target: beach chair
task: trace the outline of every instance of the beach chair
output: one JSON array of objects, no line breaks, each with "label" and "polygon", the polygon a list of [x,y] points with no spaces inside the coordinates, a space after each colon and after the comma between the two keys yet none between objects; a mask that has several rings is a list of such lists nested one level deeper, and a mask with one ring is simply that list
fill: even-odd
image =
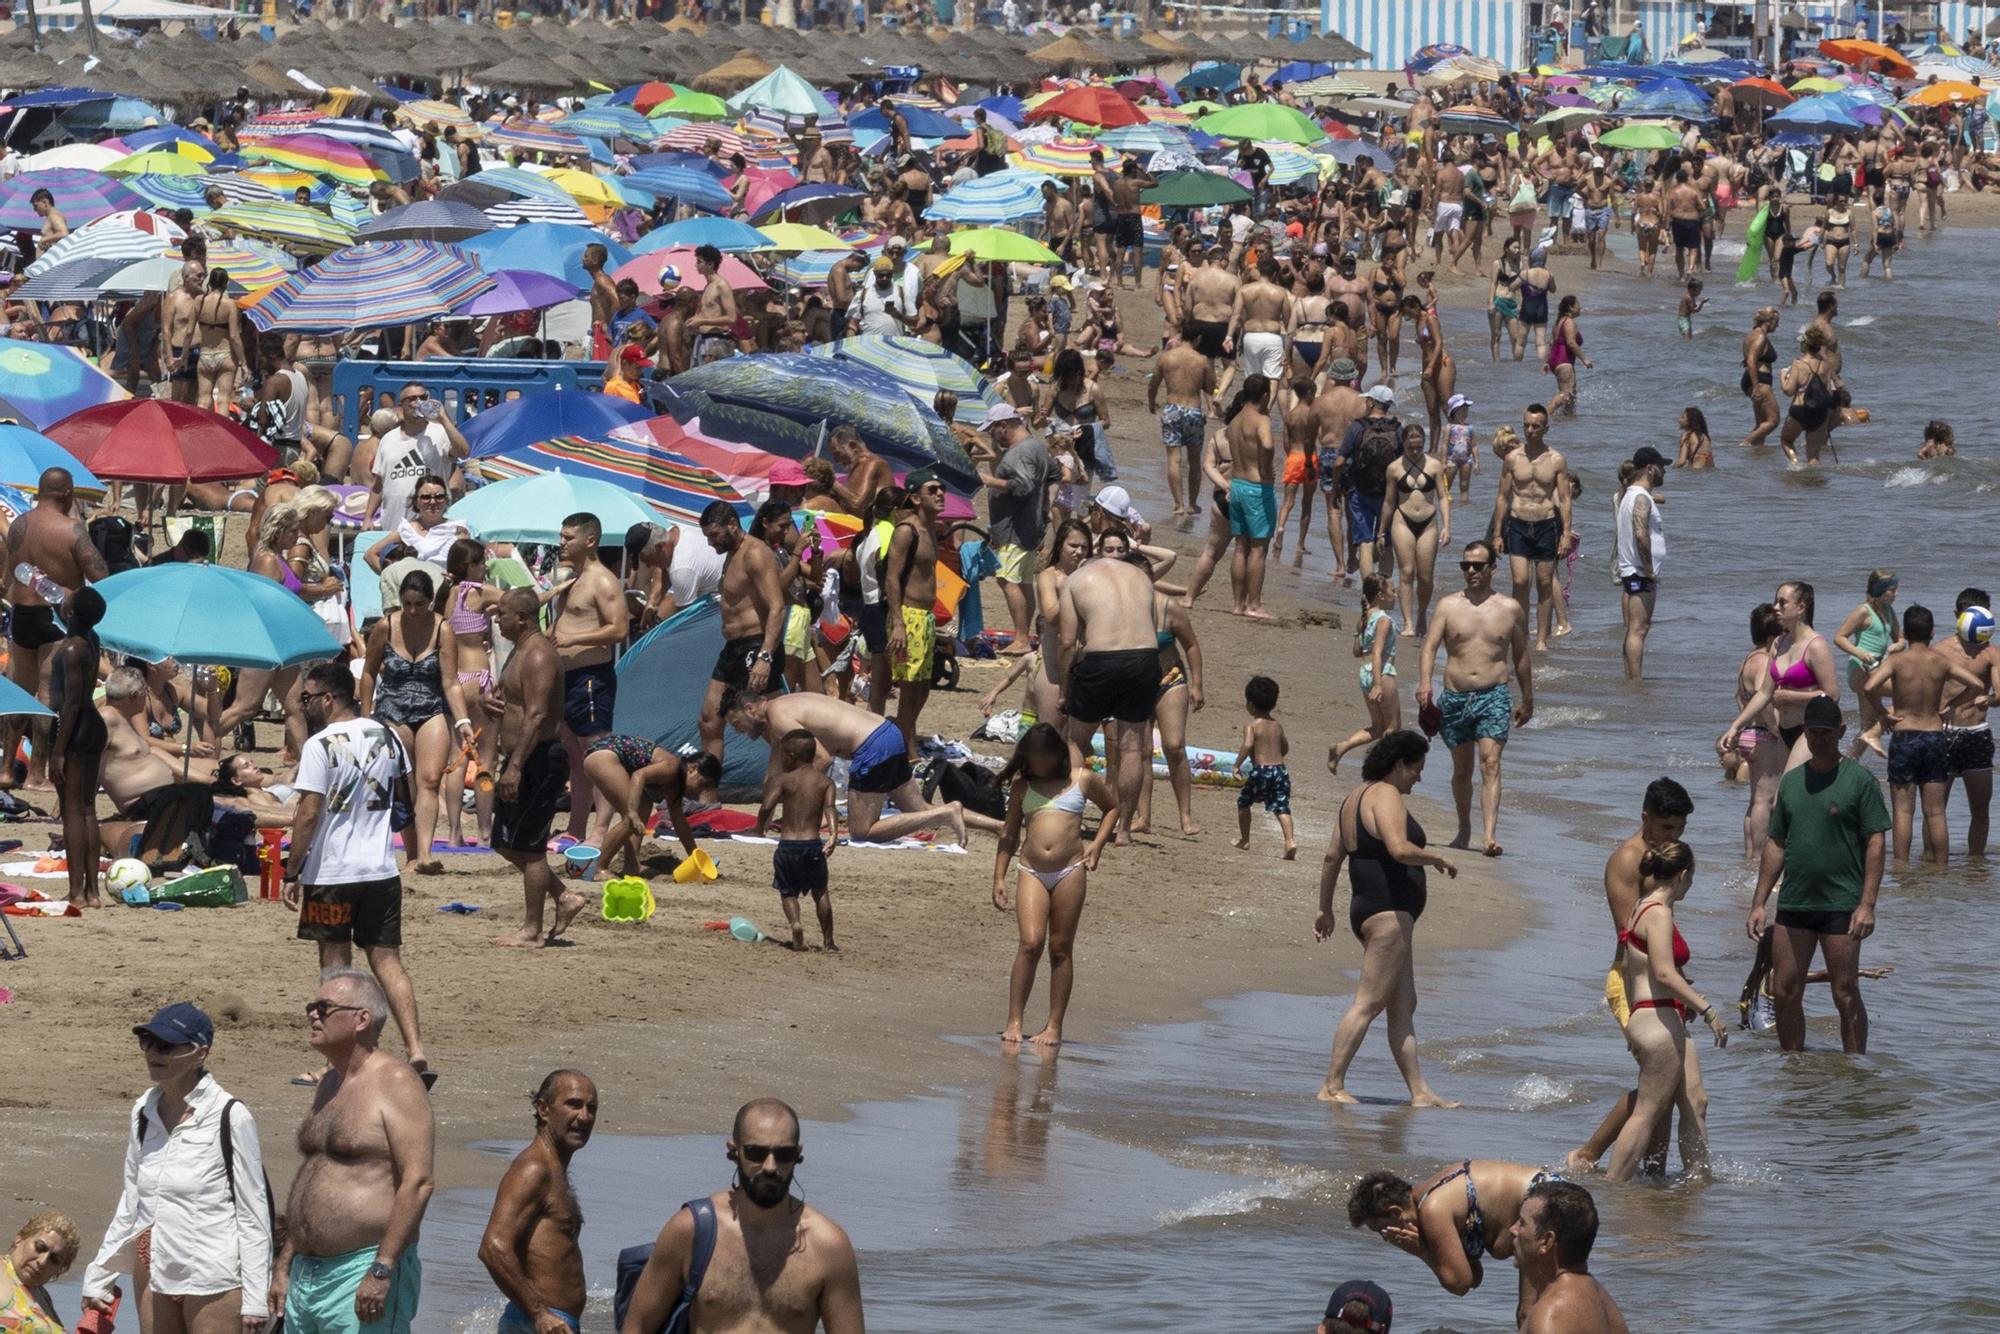
[{"label": "beach chair", "polygon": [[5,940],[0,940],[0,962],[23,960],[26,956],[25,946],[15,929],[10,918],[0,914],[0,928],[4,928]]}]

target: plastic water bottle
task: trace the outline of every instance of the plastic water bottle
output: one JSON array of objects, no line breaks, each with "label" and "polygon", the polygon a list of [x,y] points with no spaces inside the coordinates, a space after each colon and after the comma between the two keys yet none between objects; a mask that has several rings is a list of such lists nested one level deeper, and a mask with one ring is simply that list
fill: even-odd
[{"label": "plastic water bottle", "polygon": [[68,591],[47,574],[31,563],[23,561],[17,564],[14,570],[14,577],[18,582],[34,591],[51,607],[58,607],[67,601],[70,595]]}]

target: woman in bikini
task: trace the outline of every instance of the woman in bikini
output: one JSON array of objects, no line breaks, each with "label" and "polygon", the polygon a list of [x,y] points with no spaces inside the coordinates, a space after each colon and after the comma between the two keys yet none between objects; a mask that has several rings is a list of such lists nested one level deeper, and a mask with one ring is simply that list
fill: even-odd
[{"label": "woman in bikini", "polygon": [[1840,383],[1829,356],[1830,342],[1821,327],[1809,326],[1800,335],[1800,354],[1781,374],[1779,388],[1792,396],[1779,441],[1789,464],[1799,462],[1795,445],[1801,434],[1805,440],[1805,463],[1816,466],[1836,421]]},{"label": "woman in bikini", "polygon": [[1697,1101],[1687,1075],[1688,1019],[1694,1016],[1713,1030],[1717,1047],[1726,1046],[1728,1028],[1720,1014],[1682,975],[1691,953],[1673,922],[1673,904],[1684,898],[1692,884],[1695,857],[1686,843],[1676,841],[1647,849],[1639,862],[1641,896],[1633,916],[1617,937],[1625,948],[1621,968],[1631,1012],[1626,1027],[1626,1037],[1640,1068],[1635,1108],[1612,1147],[1605,1174],[1610,1181],[1629,1181],[1637,1171],[1655,1126],[1670,1108],[1678,1111],[1683,1172],[1704,1173],[1709,1165],[1704,1098]]},{"label": "woman in bikini", "polygon": [[1578,317],[1580,313],[1580,299],[1574,294],[1562,296],[1544,367],[1545,372],[1554,374],[1558,385],[1558,394],[1549,400],[1548,408],[1552,416],[1557,413],[1572,417],[1576,415],[1577,396],[1576,383],[1576,367],[1579,362],[1588,369],[1594,365],[1583,353]]},{"label": "woman in bikini", "polygon": [[1431,272],[1417,275],[1423,296],[1410,295],[1403,299],[1401,314],[1413,327],[1421,358],[1421,384],[1429,427],[1430,450],[1440,458],[1444,456],[1444,428],[1445,406],[1455,392],[1456,368],[1443,337],[1437,293]]},{"label": "woman in bikini", "polygon": [[1504,326],[1512,347],[1514,360],[1518,362],[1524,359],[1526,340],[1526,326],[1521,319],[1521,288],[1523,268],[1521,245],[1517,238],[1509,237],[1503,242],[1501,254],[1497,259],[1490,291],[1488,316],[1492,360],[1498,363],[1500,356],[1500,338]]},{"label": "woman in bikini", "polygon": [[1382,232],[1381,255],[1370,278],[1372,314],[1378,361],[1384,380],[1394,379],[1399,355],[1407,247],[1403,241],[1401,223],[1385,224]]},{"label": "woman in bikini", "polygon": [[1315,378],[1327,355],[1326,349],[1330,327],[1335,317],[1331,299],[1326,292],[1325,267],[1321,261],[1313,260],[1304,266],[1295,296],[1296,321],[1291,346],[1294,377]]},{"label": "woman in bikini", "polygon": [[1641,189],[1632,199],[1632,222],[1639,253],[1639,271],[1642,277],[1651,278],[1654,273],[1661,231],[1664,224],[1664,208],[1657,178],[1648,176],[1643,180]]},{"label": "woman in bikini", "polygon": [[1838,703],[1842,694],[1830,642],[1813,628],[1814,594],[1812,584],[1791,580],[1778,586],[1772,604],[1783,631],[1768,650],[1766,672],[1751,696],[1722,735],[1718,748],[1735,748],[1740,731],[1762,716],[1767,707],[1776,707],[1778,735],[1787,757],[1784,767],[1787,772],[1805,761],[1803,712],[1808,701],[1822,693]]},{"label": "woman in bikini", "polygon": [[608,795],[614,815],[601,845],[601,854],[592,874],[619,858],[623,875],[641,875],[640,851],[655,804],[663,807],[669,824],[687,856],[696,852],[695,836],[685,813],[685,802],[712,796],[722,776],[721,759],[705,752],[691,762],[646,738],[612,734],[593,740],[585,751],[583,766],[596,791]]},{"label": "woman in bikini", "polygon": [[[1073,947],[1086,895],[1087,878],[1115,831],[1117,799],[1103,779],[1087,766],[1072,767],[1070,747],[1058,730],[1047,722],[1038,722],[1024,734],[997,781],[1009,792],[1007,813],[996,856],[991,900],[998,911],[1015,910],[1020,941],[1010,975],[1007,1021],[1001,1035],[1004,1044],[1021,1042],[1026,1003],[1045,949],[1050,958],[1049,1011],[1046,1026],[1027,1041],[1051,1047],[1059,1045],[1074,980]],[[1082,834],[1085,800],[1095,803],[1103,814],[1095,837],[1086,846]],[[1018,847],[1021,856],[1014,903],[1010,904],[1009,872]]]},{"label": "woman in bikini", "polygon": [[1711,469],[1715,466],[1709,429],[1704,412],[1698,407],[1690,405],[1680,415],[1677,423],[1680,433],[1674,467],[1689,467],[1695,470]]},{"label": "woman in bikini", "polygon": [[1449,541],[1450,506],[1449,491],[1442,462],[1426,451],[1423,429],[1413,424],[1402,428],[1403,453],[1389,464],[1378,531],[1388,535],[1395,557],[1399,583],[1399,598],[1404,637],[1421,638],[1428,630],[1428,611],[1432,595],[1436,552]]},{"label": "woman in bikini", "polygon": [[1850,757],[1859,760],[1864,747],[1874,749],[1879,756],[1887,757],[1880,738],[1887,720],[1863,684],[1888,654],[1906,646],[1899,618],[1893,610],[1899,584],[1894,570],[1878,569],[1869,574],[1865,600],[1848,614],[1831,638],[1833,648],[1846,656],[1848,682],[1859,702],[1861,729],[1847,747]]},{"label": "woman in bikini", "polygon": [[[1061,589],[1068,575],[1093,554],[1094,536],[1082,519],[1065,519],[1053,527],[1049,554],[1036,576],[1036,636],[1043,645],[1052,643],[1059,617]],[[1015,656],[1014,666],[980,700],[981,717],[990,717],[1006,689],[1024,674],[1028,679],[1020,723],[1024,728],[1042,720],[1061,727],[1067,722],[1059,707],[1062,687],[1051,677],[1045,654],[1039,649]]]},{"label": "woman in bikini", "polygon": [[1846,271],[1852,240],[1853,220],[1851,206],[1844,200],[1831,204],[1822,221],[1821,256],[1829,281],[1834,288],[1844,288]]},{"label": "woman in bikini", "polygon": [[468,717],[459,675],[457,639],[448,620],[434,611],[436,591],[429,573],[414,569],[400,582],[400,605],[375,622],[368,637],[359,693],[361,712],[393,727],[407,754],[415,760],[410,782],[415,821],[403,833],[407,867],[418,874],[441,874],[444,866],[430,855],[437,818],[440,786],[454,736],[461,745],[472,736],[474,724]]},{"label": "woman in bikini", "polygon": [[1779,326],[1779,310],[1767,306],[1758,310],[1753,318],[1753,325],[1743,338],[1741,360],[1743,369],[1739,385],[1741,392],[1753,402],[1754,427],[1738,447],[1760,446],[1781,421],[1773,386],[1773,367],[1777,355],[1770,339]]},{"label": "woman in bikini", "polygon": [[1036,429],[1047,431],[1053,421],[1060,430],[1077,435],[1078,452],[1087,472],[1103,475],[1105,455],[1100,440],[1111,428],[1111,419],[1100,381],[1087,378],[1083,354],[1075,348],[1065,350],[1056,357],[1052,381],[1043,387],[1034,415]]},{"label": "woman in bikini", "polygon": [[1181,290],[1181,277],[1186,258],[1188,230],[1184,224],[1176,224],[1171,230],[1168,243],[1161,256],[1157,275],[1156,302],[1162,310],[1162,348],[1168,332],[1178,330],[1183,322],[1184,302]]},{"label": "woman in bikini", "polygon": [[209,269],[206,289],[195,303],[195,319],[197,343],[196,371],[197,391],[195,403],[218,413],[226,413],[233,404],[238,370],[247,366],[239,307],[228,292],[229,274],[222,268]]},{"label": "woman in bikini", "polygon": [[[471,708],[474,700],[483,700],[495,694],[496,682],[493,672],[491,619],[505,590],[486,581],[488,554],[484,543],[472,538],[456,538],[446,554],[446,574],[433,610],[445,617],[456,641],[456,676]],[[465,738],[461,737],[461,754],[446,764],[443,789],[451,843],[461,847],[474,845],[463,836],[463,796],[466,774]],[[497,728],[479,723],[485,712],[476,715],[471,747],[479,773],[493,774],[497,767]],[[475,817],[479,846],[490,846],[494,794],[491,784],[480,784],[475,791]]]},{"label": "woman in bikini", "polygon": [[[1352,1226],[1369,1228],[1391,1244],[1424,1261],[1447,1291],[1462,1296],[1483,1283],[1483,1256],[1504,1264],[1514,1255],[1513,1228],[1528,1190],[1544,1181],[1562,1179],[1533,1166],[1494,1160],[1464,1159],[1413,1183],[1384,1170],[1370,1173],[1353,1188],[1347,1207]],[[1519,1281],[1515,1324],[1524,1325],[1527,1291],[1525,1274]]]}]

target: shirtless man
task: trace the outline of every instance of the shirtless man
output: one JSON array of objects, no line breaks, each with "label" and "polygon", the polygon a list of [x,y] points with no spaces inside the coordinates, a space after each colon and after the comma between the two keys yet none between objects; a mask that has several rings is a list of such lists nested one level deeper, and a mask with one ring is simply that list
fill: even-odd
[{"label": "shirtless man", "polygon": [[[56,467],[41,472],[34,506],[10,525],[5,537],[6,599],[12,610],[7,634],[13,645],[8,668],[9,678],[31,695],[41,695],[46,665],[65,632],[57,626],[57,611],[37,589],[16,579],[14,572],[22,563],[34,567],[64,590],[65,600],[86,584],[107,578],[108,570],[76,511],[73,477],[67,469]],[[49,724],[42,720],[34,725],[28,786],[46,788]],[[11,717],[0,731],[0,756],[6,756],[5,772],[0,772],[0,787],[13,787],[12,762],[24,724]]]},{"label": "shirtless man", "polygon": [[568,1176],[569,1162],[591,1139],[599,1108],[595,1084],[579,1070],[556,1070],[545,1077],[532,1099],[536,1128],[534,1139],[512,1162],[498,1186],[492,1211],[478,1250],[479,1258],[508,1302],[499,1319],[496,1334],[577,1334],[587,1297],[579,1239],[584,1217]]},{"label": "shirtless man", "polygon": [[1130,844],[1130,830],[1150,753],[1150,725],[1157,704],[1161,672],[1153,582],[1147,572],[1121,559],[1099,557],[1082,563],[1064,582],[1061,593],[1057,640],[1049,668],[1050,678],[1062,684],[1061,711],[1068,720],[1067,734],[1078,765],[1091,753],[1091,737],[1101,724],[1106,727],[1106,751],[1118,792],[1119,845]]},{"label": "shirtless man", "polygon": [[608,262],[608,250],[603,244],[591,243],[585,247],[579,263],[589,278],[590,334],[590,357],[594,360],[607,360],[613,350],[610,339],[610,330],[618,302],[615,286],[605,267]]},{"label": "shirtless man", "polygon": [[1054,181],[1044,181],[1041,186],[1043,201],[1044,243],[1068,260],[1073,258],[1073,246],[1077,230],[1078,216],[1075,205]]},{"label": "shirtless man", "polygon": [[798,151],[797,158],[800,182],[805,184],[826,183],[833,180],[833,167],[830,155],[825,147],[816,114],[808,113],[800,127],[791,133]]},{"label": "shirtless man", "polygon": [[1208,431],[1208,400],[1215,392],[1215,365],[1194,349],[1194,323],[1190,319],[1172,334],[1146,382],[1146,410],[1160,419],[1160,444],[1167,452],[1167,489],[1173,492],[1175,517],[1196,512],[1195,495],[1200,489],[1201,444]]},{"label": "shirtless man", "polygon": [[786,1103],[765,1097],[739,1108],[725,1153],[737,1173],[731,1187],[677,1209],[661,1231],[636,1286],[621,1334],[655,1334],[672,1314],[688,1284],[698,1228],[711,1233],[713,1250],[688,1312],[688,1334],[751,1331],[762,1334],[862,1334],[864,1323],[858,1266],[847,1233],[823,1214],[791,1196],[792,1177],[803,1159],[798,1116]]},{"label": "shirtless man", "polygon": [[273,1263],[269,1314],[294,1334],[337,1334],[364,1326],[372,1334],[410,1334],[417,1312],[422,1272],[416,1246],[423,1216],[433,1190],[434,1121],[426,1089],[414,1068],[378,1047],[389,1006],[373,976],[353,968],[331,968],[322,973],[319,988],[306,1007],[312,1044],[329,1066],[315,1089],[313,1107],[297,1132],[300,1164],[287,1201],[285,1244]]},{"label": "shirtless man", "polygon": [[1588,170],[1579,179],[1578,188],[1585,210],[1589,264],[1592,269],[1598,269],[1605,256],[1609,232],[1615,220],[1616,197],[1624,191],[1622,182],[1608,172],[1604,157],[1592,156]]},{"label": "shirtless man", "polygon": [[1258,260],[1256,277],[1236,290],[1230,318],[1230,340],[1239,351],[1239,362],[1244,375],[1260,374],[1270,381],[1277,394],[1275,410],[1282,413],[1289,408],[1289,391],[1286,381],[1289,341],[1296,322],[1296,303],[1290,291],[1278,283],[1279,270],[1275,258],[1265,252]]},{"label": "shirtless man", "polygon": [[[922,468],[906,475],[906,512],[899,517],[887,547],[882,578],[888,627],[887,651],[897,692],[896,722],[905,736],[912,765],[918,758],[916,724],[930,691],[935,662],[936,620],[935,616],[938,519],[946,498],[946,489],[933,468]],[[783,608],[775,619],[783,623]]]},{"label": "shirtless man", "polygon": [[180,285],[167,296],[163,304],[162,361],[156,380],[169,386],[172,402],[192,403],[196,395],[198,346],[196,315],[206,278],[205,264],[190,260],[182,265]]},{"label": "shirtless man", "polygon": [[834,264],[828,274],[826,292],[831,318],[831,333],[836,340],[850,333],[849,312],[856,295],[854,277],[869,261],[866,253],[858,250]]},{"label": "shirtless man", "polygon": [[[586,903],[583,894],[561,888],[547,860],[547,844],[555,812],[570,779],[581,768],[579,748],[574,769],[558,734],[563,725],[565,694],[558,648],[540,631],[538,598],[531,588],[510,589],[501,599],[495,626],[513,647],[495,693],[481,699],[496,731],[497,753],[505,757],[496,776],[491,846],[522,874],[524,889],[524,922],[517,934],[496,938],[495,944],[534,948],[559,939]],[[555,918],[544,935],[544,905],[555,901]],[[622,595],[617,599],[620,612],[625,612]]]},{"label": "shirtless man", "polygon": [[696,248],[696,267],[705,284],[700,291],[695,313],[686,321],[694,340],[690,355],[692,364],[699,365],[733,354],[735,349],[734,330],[739,316],[733,290],[719,276],[723,253],[713,245],[703,245]]},{"label": "shirtless man", "polygon": [[827,451],[834,461],[846,474],[845,479],[835,485],[834,494],[848,514],[864,518],[869,514],[877,492],[893,482],[893,474],[887,462],[867,448],[863,438],[851,425],[835,427],[828,438]]},{"label": "shirtless man", "polygon": [[[1439,602],[1420,654],[1418,702],[1421,709],[1433,703],[1432,678],[1439,647],[1447,653],[1439,734],[1453,758],[1452,787],[1459,825],[1450,847],[1469,848],[1473,761],[1476,753],[1480,768],[1484,855],[1501,856],[1497,827],[1502,789],[1502,753],[1512,727],[1525,725],[1533,715],[1532,661],[1529,654],[1525,610],[1519,602],[1492,590],[1495,554],[1488,542],[1476,541],[1465,546],[1461,562],[1467,589]],[[1508,687],[1509,676],[1518,677],[1520,701],[1512,704]]]},{"label": "shirtless man", "polygon": [[[1990,673],[1982,673],[1929,647],[1935,629],[1932,612],[1914,603],[1903,611],[1904,649],[1886,655],[1863,684],[1862,691],[1890,721],[1887,774],[1891,799],[1893,854],[1899,863],[1909,860],[1914,810],[1920,794],[1923,818],[1924,863],[1943,866],[1948,861],[1949,841],[1946,823],[1946,805],[1949,787],[1948,740],[1941,715],[1943,696],[1948,684],[1965,688],[1953,692],[1955,708],[1965,704],[1981,710],[1991,705]],[[1884,707],[1879,695],[1887,689],[1891,702]]]},{"label": "shirtless man", "polygon": [[1312,444],[1317,453],[1318,479],[1326,512],[1328,537],[1336,564],[1336,572],[1346,584],[1355,570],[1354,556],[1343,536],[1344,503],[1338,493],[1339,475],[1337,456],[1351,426],[1367,414],[1369,402],[1356,387],[1363,372],[1356,358],[1340,355],[1328,367],[1328,386],[1313,400],[1312,409],[1317,436]]},{"label": "shirtless man", "polygon": [[[824,757],[815,763],[828,764],[833,757],[850,760],[848,829],[852,841],[889,843],[927,828],[949,829],[952,840],[963,846],[968,825],[998,833],[1001,822],[965,810],[956,802],[934,806],[927,804],[913,775],[903,735],[894,720],[880,718],[865,708],[828,696],[803,692],[766,698],[738,687],[725,695],[721,708],[729,724],[745,735],[774,742],[797,727],[812,732]],[[767,799],[775,790],[782,766],[775,744],[764,787]],[[881,814],[885,799],[893,800],[899,814],[884,819]]]},{"label": "shirtless man", "polygon": [[1538,630],[1534,648],[1547,651],[1551,642],[1555,591],[1555,565],[1573,543],[1570,489],[1565,457],[1546,442],[1548,415],[1546,407],[1536,403],[1523,410],[1523,446],[1503,459],[1493,529],[1510,559],[1513,597],[1525,606],[1531,579],[1537,604]]},{"label": "shirtless man", "polygon": [[1460,273],[1459,261],[1465,252],[1469,239],[1464,229],[1465,171],[1447,149],[1446,155],[1435,167],[1431,177],[1435,206],[1430,240],[1434,264],[1442,262],[1448,237],[1450,248],[1449,268],[1453,274]]},{"label": "shirtless man", "polygon": [[692,336],[687,325],[694,312],[698,294],[675,277],[662,281],[663,310],[654,334],[654,360],[670,377],[686,371],[692,364]]},{"label": "shirtless man", "polygon": [[1534,1292],[1533,1300],[1525,1302],[1521,1334],[1627,1334],[1628,1327],[1612,1297],[1588,1270],[1588,1258],[1598,1231],[1598,1216],[1593,1200],[1585,1188],[1566,1181],[1545,1180],[1529,1186],[1510,1231],[1515,1263],[1520,1272],[1522,1292]]},{"label": "shirtless man", "polygon": [[1231,580],[1234,614],[1259,619],[1270,619],[1261,604],[1267,552],[1276,527],[1277,502],[1273,484],[1274,460],[1270,411],[1275,383],[1260,373],[1248,373],[1238,398],[1242,405],[1223,431],[1230,458],[1228,507],[1234,547],[1231,560]]},{"label": "shirtless man", "polygon": [[1135,291],[1144,278],[1144,244],[1140,197],[1143,190],[1153,188],[1158,181],[1141,170],[1137,162],[1127,157],[1116,177],[1101,169],[1097,173],[1100,187],[1110,199],[1113,218],[1112,247],[1112,269],[1106,280],[1122,287],[1128,260],[1133,274],[1132,285]]},{"label": "shirtless man", "polygon": [[1703,197],[1692,181],[1692,173],[1684,166],[1677,170],[1673,184],[1666,193],[1665,204],[1678,278],[1683,281],[1692,273],[1700,270],[1701,262]]},{"label": "shirtless man", "polygon": [[1826,349],[1820,354],[1827,379],[1837,382],[1840,378],[1843,362],[1835,322],[1838,312],[1838,297],[1832,290],[1822,290],[1816,298],[1816,314],[1800,332],[1799,338],[1803,341],[1806,329],[1818,328],[1827,341]]},{"label": "shirtless man", "polygon": [[559,532],[558,558],[570,571],[569,583],[558,599],[559,610],[547,637],[560,658],[562,744],[568,755],[571,804],[568,833],[579,839],[604,831],[611,813],[610,800],[598,798],[583,766],[584,751],[593,740],[611,732],[617,691],[615,651],[629,636],[630,614],[621,581],[600,558],[601,523],[594,514],[579,512],[566,517]]},{"label": "shirtless man", "polygon": [[[1945,703],[1942,716],[1946,741],[1947,801],[1952,780],[1962,780],[1968,807],[1967,854],[1978,858],[1986,853],[1993,782],[1994,740],[1988,724],[1988,707],[1972,703],[1977,697],[1962,692]],[[2000,698],[2000,648],[1989,642],[1975,646],[1955,632],[1937,651],[1941,656],[1982,676],[1989,694]],[[1974,587],[1962,590],[1955,601],[1955,613],[1991,606],[1986,590]]]},{"label": "shirtless man", "polygon": [[702,536],[725,561],[719,593],[724,643],[713,668],[698,723],[703,749],[721,760],[724,750],[724,694],[741,687],[761,696],[771,688],[788,610],[776,557],[768,543],[749,539],[732,505],[718,499],[705,508],[701,520]]},{"label": "shirtless man", "polygon": [[1208,359],[1216,370],[1214,394],[1217,400],[1223,398],[1235,370],[1226,360],[1234,349],[1229,330],[1235,313],[1239,280],[1228,267],[1226,249],[1218,244],[1207,252],[1205,265],[1192,268],[1185,282],[1192,341],[1196,351]]}]

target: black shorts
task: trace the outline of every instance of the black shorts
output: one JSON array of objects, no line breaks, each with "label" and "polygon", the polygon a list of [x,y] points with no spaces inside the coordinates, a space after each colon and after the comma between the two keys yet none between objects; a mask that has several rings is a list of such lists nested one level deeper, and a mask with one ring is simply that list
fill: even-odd
[{"label": "black shorts", "polygon": [[610,662],[567,669],[564,674],[564,722],[571,732],[579,738],[587,738],[611,733],[618,682],[614,666]]},{"label": "black shorts", "polygon": [[756,660],[755,655],[761,650],[762,635],[726,640],[717,657],[710,679],[731,688],[748,687],[749,673]]},{"label": "black shorts", "polygon": [[1676,247],[1684,249],[1696,249],[1701,245],[1702,239],[1701,222],[1697,219],[1670,219],[1671,238]]},{"label": "black shorts", "polygon": [[1802,429],[1809,433],[1816,431],[1827,422],[1831,410],[1824,408],[1809,408],[1801,404],[1793,404],[1788,411],[1788,417],[1799,424]]},{"label": "black shorts", "polygon": [[1780,908],[1775,915],[1776,926],[1815,932],[1822,935],[1843,935],[1850,931],[1851,911],[1808,910],[1789,910]]},{"label": "black shorts", "polygon": [[17,605],[11,609],[8,633],[10,639],[22,648],[31,650],[56,643],[66,637],[66,633],[57,623],[54,610],[49,606]]},{"label": "black shorts", "polygon": [[1142,246],[1144,239],[1141,213],[1133,212],[1116,214],[1114,224],[1114,244],[1120,248]]},{"label": "black shorts", "polygon": [[1191,321],[1193,332],[1193,346],[1204,356],[1212,359],[1226,356],[1225,346],[1228,334],[1228,322]]},{"label": "black shorts", "polygon": [[1948,727],[1944,729],[1946,740],[1946,771],[1948,777],[1957,777],[1964,774],[1988,772],[1992,771],[1995,754],[1995,739],[1988,727]]},{"label": "black shorts", "polygon": [[887,607],[885,601],[863,603],[856,622],[866,643],[868,654],[886,654],[888,635]]},{"label": "black shorts", "polygon": [[1553,562],[1559,558],[1562,527],[1560,519],[1555,517],[1529,521],[1510,516],[1502,527],[1503,544],[1506,554],[1539,562]]},{"label": "black shorts", "polygon": [[1621,577],[1619,582],[1624,593],[1635,595],[1641,595],[1657,591],[1657,578],[1634,574]]},{"label": "black shorts", "polygon": [[94,707],[86,707],[80,711],[77,724],[64,739],[63,749],[65,753],[79,755],[101,755],[108,743],[108,731],[102,718]]},{"label": "black shorts", "polygon": [[805,894],[817,897],[824,895],[828,887],[828,864],[823,844],[817,839],[797,840],[781,839],[773,853],[774,887],[783,899]]},{"label": "black shorts", "polygon": [[330,885],[304,885],[297,934],[298,939],[330,943],[350,943],[363,948],[400,947],[403,888],[399,877],[392,876],[378,880]]},{"label": "black shorts", "polygon": [[1066,696],[1067,713],[1072,719],[1094,724],[1112,720],[1135,724],[1149,720],[1155,712],[1162,672],[1157,649],[1084,652],[1071,667]]},{"label": "black shorts", "polygon": [[1900,729],[1891,732],[1887,739],[1887,779],[1892,786],[1916,786],[1947,783],[1950,777],[1949,763],[1950,741],[1944,730],[1920,731]]},{"label": "black shorts", "polygon": [[569,768],[567,753],[559,741],[553,739],[536,746],[525,756],[515,799],[496,801],[493,814],[491,846],[497,850],[532,852],[545,850],[555,814],[568,788]]}]

